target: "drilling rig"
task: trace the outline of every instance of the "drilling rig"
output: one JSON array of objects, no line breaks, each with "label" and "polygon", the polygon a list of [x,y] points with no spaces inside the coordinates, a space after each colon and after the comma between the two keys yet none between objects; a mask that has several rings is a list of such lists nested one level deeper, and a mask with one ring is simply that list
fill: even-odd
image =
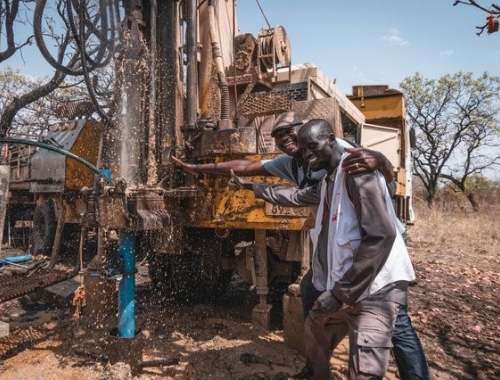
[{"label": "drilling rig", "polygon": [[[96,240],[96,255],[89,266],[89,273],[101,275],[108,272],[112,251],[117,250],[123,263],[119,300],[121,336],[134,336],[133,310],[135,259],[138,254],[147,254],[153,294],[186,302],[219,298],[236,271],[260,297],[252,312],[253,322],[269,328],[271,306],[268,300],[270,286],[278,282],[293,283],[309,264],[310,253],[304,232],[311,210],[279,207],[255,198],[251,191],[231,191],[227,185],[228,177],[206,174],[195,177],[182,172],[171,163],[171,154],[193,163],[218,162],[235,159],[264,160],[279,156],[270,133],[274,118],[284,111],[296,111],[303,119],[322,118],[331,122],[337,136],[350,138],[368,147],[383,151],[394,165],[397,182],[395,205],[401,220],[412,223],[410,147],[403,94],[386,86],[354,86],[352,95],[345,95],[313,64],[292,64],[292,52],[289,38],[283,26],[262,28],[257,36],[238,32],[235,1],[206,0],[158,1],[127,0],[122,5],[121,37],[114,49],[115,80],[113,113],[96,122],[89,120],[65,121],[51,129],[46,140],[89,161],[93,172],[57,152],[40,149],[22,165],[14,162],[11,168],[10,210],[19,210],[20,204],[33,206],[36,251],[58,257],[64,230],[69,224],[76,228],[80,246],[92,237]],[[278,178],[256,177],[254,181],[278,183]]]}]

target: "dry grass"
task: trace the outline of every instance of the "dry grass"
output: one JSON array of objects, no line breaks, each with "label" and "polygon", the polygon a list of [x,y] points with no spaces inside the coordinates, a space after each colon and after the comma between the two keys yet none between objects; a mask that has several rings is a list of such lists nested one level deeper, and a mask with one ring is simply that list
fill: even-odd
[{"label": "dry grass", "polygon": [[417,198],[414,203],[416,217],[415,224],[409,227],[409,249],[418,278],[416,286],[410,288],[409,305],[409,312],[424,347],[433,378],[440,378],[458,380],[486,380],[500,378],[500,342],[497,338],[500,322],[497,292],[500,280],[500,200],[498,196],[480,200],[480,212],[473,212],[466,198],[450,197],[439,200],[433,210],[428,209],[425,202]]},{"label": "dry grass", "polygon": [[473,212],[465,199],[461,204],[439,201],[434,209],[429,209],[425,202],[417,198],[414,203],[416,217],[415,224],[409,227],[409,247],[418,250],[428,250],[445,256],[449,254],[462,256],[462,254],[483,259],[490,258],[497,263],[500,255],[500,202],[496,200],[491,202],[481,201],[479,212]]}]

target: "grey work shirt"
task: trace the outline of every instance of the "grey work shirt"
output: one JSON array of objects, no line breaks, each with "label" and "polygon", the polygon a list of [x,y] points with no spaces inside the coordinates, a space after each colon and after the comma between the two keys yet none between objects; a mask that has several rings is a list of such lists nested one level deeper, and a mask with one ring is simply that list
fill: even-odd
[{"label": "grey work shirt", "polygon": [[[296,184],[301,188],[312,185],[312,184],[320,181],[326,174],[325,170],[314,172],[312,171],[306,166],[299,165],[295,158],[286,154],[284,154],[270,160],[262,160],[261,162],[264,169],[274,176],[286,179]],[[354,147],[356,146],[346,140],[336,139],[337,146],[342,153],[345,152],[344,147]],[[310,179],[310,181],[304,181],[306,174]]]},{"label": "grey work shirt", "polygon": [[308,167],[299,165],[296,159],[288,155],[284,154],[270,160],[263,160],[262,165],[265,170],[274,176],[286,179],[295,184],[302,187],[309,186],[303,182],[307,174],[313,182],[319,182],[327,172],[323,170],[316,172],[310,171]]},{"label": "grey work shirt", "polygon": [[[393,245],[396,235],[396,227],[387,209],[383,193],[375,172],[370,172],[352,176],[346,175],[345,184],[349,197],[354,206],[360,230],[361,240],[358,250],[355,252],[352,266],[335,285],[332,291],[339,300],[350,305],[354,305],[358,299],[370,285],[377,274],[385,263]],[[321,186],[322,182],[315,185],[302,189],[283,186],[271,186],[264,184],[253,184],[253,190],[256,196],[273,203],[291,207],[316,206],[320,203]],[[406,305],[406,284],[394,283],[369,297],[382,297]],[[320,249],[316,254],[327,255],[328,234],[321,232],[317,245]],[[332,183],[335,177],[330,176]],[[329,186],[330,193],[334,188]],[[319,261],[327,262],[324,258]]]}]

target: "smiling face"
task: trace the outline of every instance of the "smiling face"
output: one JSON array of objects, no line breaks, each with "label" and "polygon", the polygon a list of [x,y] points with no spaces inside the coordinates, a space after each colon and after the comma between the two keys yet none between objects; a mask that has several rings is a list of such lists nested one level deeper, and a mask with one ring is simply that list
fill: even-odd
[{"label": "smiling face", "polygon": [[335,143],[335,137],[330,126],[326,121],[317,119],[318,120],[312,120],[301,127],[297,139],[299,148],[303,156],[304,161],[308,163],[311,170],[318,171],[325,168],[331,174],[340,162],[341,154]]},{"label": "smiling face", "polygon": [[282,151],[288,155],[293,156],[298,153],[297,137],[296,126],[292,126],[290,127],[281,129],[275,133],[274,137],[276,146]]}]

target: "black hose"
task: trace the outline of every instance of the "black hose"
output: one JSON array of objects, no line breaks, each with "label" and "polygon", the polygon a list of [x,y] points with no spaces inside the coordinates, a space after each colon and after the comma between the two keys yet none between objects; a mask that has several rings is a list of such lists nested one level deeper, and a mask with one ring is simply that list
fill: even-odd
[{"label": "black hose", "polygon": [[[80,38],[85,42],[87,39],[85,35],[79,34],[75,25],[72,7],[76,7],[80,25],[87,25],[91,33],[92,33],[97,37],[100,42],[100,44],[96,54],[96,59],[93,59],[84,49],[84,57],[85,61],[91,70],[106,66],[110,61],[112,57],[112,52],[109,48],[110,44],[108,37],[102,34],[98,28],[93,23],[88,21],[88,14],[86,14],[85,9],[82,4],[78,5],[76,1],[67,3],[67,9],[68,23],[70,27],[70,30],[79,50],[83,46],[85,46],[85,43],[81,43]],[[106,10],[100,12],[102,16],[101,19],[102,29],[107,31],[107,23]],[[103,61],[103,58],[107,50],[109,52]]]},{"label": "black hose", "polygon": [[83,73],[85,81],[91,100],[96,108],[96,110],[99,115],[103,120],[106,124],[108,117],[102,110],[94,92],[93,89],[89,74],[89,69],[87,66],[87,62],[85,58],[85,49],[84,28],[84,24],[83,20],[85,11],[84,6],[85,0],[81,0],[79,17],[80,19],[80,50]]},{"label": "black hose", "polygon": [[[35,40],[42,55],[49,64],[57,70],[59,70],[68,75],[75,76],[84,75],[84,69],[74,69],[64,65],[54,58],[48,50],[43,37],[42,26],[43,15],[47,0],[40,0],[36,2],[34,17],[34,28]],[[110,38],[105,36],[107,28],[107,17],[103,16],[105,10],[101,15],[104,30],[104,34],[96,27],[91,23],[85,21],[85,17],[80,17],[80,23],[85,23],[101,42],[96,54],[96,59],[92,59],[85,51],[85,58],[84,62],[88,62],[92,65],[92,69],[106,66],[110,61],[113,55],[113,46]],[[68,23],[71,34],[78,46],[80,46],[78,35],[72,15],[71,4],[71,0],[66,3],[68,15]],[[106,51],[109,51],[104,60],[102,59],[105,55]],[[109,33],[115,33],[112,29]],[[109,8],[113,11],[112,6]],[[81,5],[78,9],[82,8]]]},{"label": "black hose", "polygon": [[34,28],[35,40],[40,51],[42,55],[49,64],[56,69],[68,75],[75,76],[82,75],[84,71],[69,68],[58,62],[50,53],[47,48],[43,37],[42,26],[42,19],[43,13],[47,0],[40,0],[36,2],[34,17]]}]

